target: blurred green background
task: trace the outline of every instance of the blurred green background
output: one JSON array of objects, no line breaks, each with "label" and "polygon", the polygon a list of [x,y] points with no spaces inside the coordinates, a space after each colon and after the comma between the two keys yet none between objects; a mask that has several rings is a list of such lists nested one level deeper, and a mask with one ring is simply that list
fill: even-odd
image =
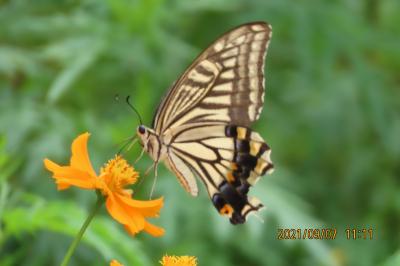
[{"label": "blurred green background", "polygon": [[[88,210],[95,202],[95,193],[74,189],[58,192],[48,172],[44,171],[42,161],[46,157],[65,163],[69,161],[71,140],[86,130],[93,133],[88,146],[96,169],[117,152],[121,141],[134,134],[138,122],[134,114],[123,101],[115,102],[115,94],[124,99],[128,94],[148,125],[163,94],[196,55],[222,33],[242,23],[259,20],[272,23],[274,32],[266,62],[267,90],[263,115],[254,126],[272,147],[272,157],[277,169],[271,176],[265,176],[250,193],[263,201],[268,208],[260,214],[266,222],[262,223],[253,217],[244,225],[232,226],[227,219],[218,215],[203,188],[198,198],[191,198],[180,186],[173,175],[160,165],[155,195],[165,197],[165,206],[155,223],[167,229],[163,238],[153,238],[143,233],[134,238],[127,235],[120,224],[111,219],[104,210],[91,225],[73,258],[71,265],[107,265],[111,259],[117,259],[127,265],[156,265],[163,254],[196,255],[201,265],[400,265],[400,2],[396,0],[335,1],[241,0],[223,0],[169,1],[165,0],[129,1],[116,0],[100,1],[0,0],[0,265],[57,265],[86,217]],[[278,228],[338,228],[336,240],[277,240]],[[346,240],[345,228],[374,228],[374,240]],[[139,189],[138,198],[148,199],[153,178],[149,176]],[[136,166],[142,173],[152,164],[146,155]],[[138,155],[139,149],[136,145],[127,155],[132,163]]]}]

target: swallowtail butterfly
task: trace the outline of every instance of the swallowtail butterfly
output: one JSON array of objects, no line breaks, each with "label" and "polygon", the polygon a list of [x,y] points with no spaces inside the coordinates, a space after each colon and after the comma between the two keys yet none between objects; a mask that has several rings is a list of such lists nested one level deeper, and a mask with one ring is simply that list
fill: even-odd
[{"label": "swallowtail butterfly", "polygon": [[264,61],[272,33],[270,24],[262,22],[255,22],[242,25],[224,34],[200,54],[166,94],[156,112],[151,129],[141,124],[136,130],[143,148],[155,162],[155,168],[159,162],[163,162],[177,177],[184,189],[193,196],[197,196],[198,188],[195,176],[199,177],[206,187],[212,202],[220,214],[228,216],[232,224],[245,223],[248,214],[258,211],[263,205],[258,199],[246,196],[250,186],[254,185],[264,173],[272,173],[273,167],[270,157],[271,150],[260,135],[249,128],[253,121],[258,120],[263,107],[264,91]]}]

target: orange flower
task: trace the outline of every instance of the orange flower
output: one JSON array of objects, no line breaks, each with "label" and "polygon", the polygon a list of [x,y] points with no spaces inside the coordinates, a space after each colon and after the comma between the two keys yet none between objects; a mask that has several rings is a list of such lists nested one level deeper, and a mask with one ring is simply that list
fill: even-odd
[{"label": "orange flower", "polygon": [[84,133],[77,137],[72,144],[72,154],[69,166],[61,166],[47,159],[44,160],[44,164],[47,170],[52,171],[58,190],[64,190],[71,186],[75,186],[83,189],[98,190],[106,197],[106,207],[110,215],[116,220],[125,226],[126,230],[133,235],[143,230],[152,235],[157,237],[164,234],[164,229],[156,226],[149,223],[145,218],[150,217],[158,217],[159,212],[163,205],[163,197],[155,200],[141,201],[132,199],[132,190],[123,188],[135,183],[139,176],[138,172],[123,159],[120,155],[116,155],[115,158],[110,160],[101,168],[100,175],[97,175],[92,166],[87,151],[87,143],[90,133]]},{"label": "orange flower", "polygon": [[112,260],[110,263],[110,266],[122,266],[124,265],[120,263],[116,260]]},{"label": "orange flower", "polygon": [[197,261],[196,257],[192,256],[171,256],[165,255],[160,262],[162,266],[195,266],[197,265]]}]

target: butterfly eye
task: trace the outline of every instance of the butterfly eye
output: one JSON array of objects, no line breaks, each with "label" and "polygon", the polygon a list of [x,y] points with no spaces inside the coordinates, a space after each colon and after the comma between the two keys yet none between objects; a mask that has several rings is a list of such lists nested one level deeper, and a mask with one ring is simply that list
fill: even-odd
[{"label": "butterfly eye", "polygon": [[144,134],[146,130],[144,126],[142,125],[141,124],[138,128],[138,132],[141,134]]}]

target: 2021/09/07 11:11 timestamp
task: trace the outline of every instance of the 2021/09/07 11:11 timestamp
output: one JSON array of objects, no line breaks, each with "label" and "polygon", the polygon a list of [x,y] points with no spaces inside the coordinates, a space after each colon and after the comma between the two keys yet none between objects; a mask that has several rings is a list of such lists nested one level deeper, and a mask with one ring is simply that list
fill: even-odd
[{"label": "2021/09/07 11:11 timestamp", "polygon": [[358,240],[356,239],[372,240],[374,237],[374,230],[371,228],[347,228],[345,231],[347,240]]},{"label": "2021/09/07 11:11 timestamp", "polygon": [[[306,229],[298,228],[278,228],[277,235],[277,239],[280,240],[308,239],[335,240],[338,233],[336,228],[304,228]],[[349,227],[344,230],[344,235],[342,230],[339,230],[339,235],[344,237],[348,240],[374,240],[374,228],[369,228],[361,227],[359,228],[355,227],[353,228]]]}]

